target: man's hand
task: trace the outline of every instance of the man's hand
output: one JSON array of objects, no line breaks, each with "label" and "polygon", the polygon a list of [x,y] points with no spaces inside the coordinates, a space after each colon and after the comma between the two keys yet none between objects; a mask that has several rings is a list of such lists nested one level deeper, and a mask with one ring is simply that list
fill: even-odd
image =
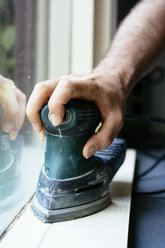
[{"label": "man's hand", "polygon": [[14,140],[16,137],[23,123],[25,115],[26,101],[26,96],[17,88],[12,80],[6,78],[1,75],[0,76],[0,101],[1,115],[0,126],[5,132],[9,133],[9,139]]},{"label": "man's hand", "polygon": [[84,157],[88,158],[98,150],[105,148],[110,144],[122,126],[123,122],[123,116],[127,97],[138,80],[153,68],[163,56],[165,53],[165,24],[164,20],[165,10],[165,0],[145,0],[138,3],[120,25],[109,50],[106,55],[92,73],[85,75],[71,75],[55,80],[50,80],[37,84],[29,100],[27,107],[27,115],[33,126],[35,131],[39,133],[43,136],[43,129],[39,114],[39,112],[46,101],[48,101],[52,122],[56,125],[61,124],[64,114],[64,106],[70,98],[79,98],[93,101],[101,111],[103,124],[98,133],[94,134],[87,142],[83,150]]},{"label": "man's hand", "polygon": [[51,119],[55,126],[61,123],[63,119],[65,111],[64,105],[72,98],[76,98],[93,101],[97,105],[101,112],[102,116],[102,125],[99,131],[92,136],[88,141],[85,146],[83,150],[83,154],[87,159],[97,151],[105,148],[109,146],[121,128],[123,124],[123,116],[125,108],[126,97],[119,78],[113,75],[107,75],[107,73],[94,72],[86,75],[73,75],[65,76],[59,79],[55,80],[50,80],[36,84],[27,105],[27,115],[34,128],[35,131],[43,136],[43,128],[39,113],[44,104],[48,99],[48,103]]}]

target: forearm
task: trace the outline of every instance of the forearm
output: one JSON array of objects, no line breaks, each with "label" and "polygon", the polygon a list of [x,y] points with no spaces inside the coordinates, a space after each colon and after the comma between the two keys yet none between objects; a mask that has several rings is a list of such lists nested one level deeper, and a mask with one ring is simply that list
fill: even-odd
[{"label": "forearm", "polygon": [[136,6],[126,18],[120,26],[109,51],[105,57],[92,72],[84,75],[70,75],[54,80],[50,80],[37,84],[29,100],[27,107],[27,114],[36,132],[43,135],[44,131],[40,117],[40,110],[48,99],[48,102],[51,120],[54,125],[58,125],[62,122],[65,112],[65,104],[72,98],[78,98],[92,101],[99,107],[102,117],[102,125],[98,132],[93,135],[87,142],[83,149],[84,157],[88,158],[97,151],[108,147],[123,125],[123,118],[125,110],[127,96],[137,81],[146,73],[153,68],[164,52],[163,48],[165,37],[165,23],[164,19],[165,13],[165,0],[145,0]]},{"label": "forearm", "polygon": [[128,95],[133,87],[137,81],[154,67],[163,56],[165,52],[165,0],[143,0],[133,9],[121,24],[117,32],[110,48],[104,59],[101,61],[94,71],[99,71],[101,70],[107,73],[107,78],[109,73],[117,73],[121,78],[126,95]]}]

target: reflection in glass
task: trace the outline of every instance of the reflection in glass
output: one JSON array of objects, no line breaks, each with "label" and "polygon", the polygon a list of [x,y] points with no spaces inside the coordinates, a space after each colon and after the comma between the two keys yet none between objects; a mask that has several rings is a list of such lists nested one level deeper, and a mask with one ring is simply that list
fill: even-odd
[{"label": "reflection in glass", "polygon": [[[23,193],[21,185],[21,172],[19,166],[19,159],[17,147],[21,145],[18,141],[11,144],[8,138],[8,134],[6,133],[1,129],[0,130],[0,213],[1,213],[10,209],[20,202],[21,198],[21,193]],[[14,148],[13,150],[13,146],[14,144]]]},{"label": "reflection in glass", "polygon": [[[26,96],[28,98],[34,86],[34,82],[38,81],[37,75],[41,75],[38,65],[38,57],[41,56],[46,64],[46,58],[42,55],[43,49],[38,53],[39,46],[37,45],[41,38],[39,35],[45,38],[46,36],[42,33],[43,25],[37,24],[41,22],[38,18],[38,7],[43,1],[46,6],[48,1],[32,0],[0,0],[0,225],[0,235],[15,216],[30,198],[34,192],[36,186],[38,175],[43,159],[43,149],[41,144],[34,133],[30,124],[25,117]],[[43,80],[47,79],[42,69]],[[41,32],[37,32],[39,26],[42,26]],[[41,8],[44,14],[47,8]],[[43,63],[46,72],[46,67]]]}]

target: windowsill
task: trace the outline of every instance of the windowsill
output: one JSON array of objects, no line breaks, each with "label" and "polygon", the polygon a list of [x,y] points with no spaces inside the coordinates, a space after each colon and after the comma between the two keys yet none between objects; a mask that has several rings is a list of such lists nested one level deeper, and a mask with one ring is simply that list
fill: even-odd
[{"label": "windowsill", "polygon": [[110,248],[116,247],[121,248],[127,247],[128,230],[129,222],[130,209],[132,184],[134,172],[136,152],[133,150],[128,150],[124,164],[121,167],[110,185],[110,189],[113,203],[109,207],[93,215],[76,220],[51,224],[46,224],[42,222],[33,215],[29,205],[27,208],[9,231],[4,237],[1,242],[1,248],[19,247],[30,248],[37,248],[56,247],[83,247],[112,247]]}]

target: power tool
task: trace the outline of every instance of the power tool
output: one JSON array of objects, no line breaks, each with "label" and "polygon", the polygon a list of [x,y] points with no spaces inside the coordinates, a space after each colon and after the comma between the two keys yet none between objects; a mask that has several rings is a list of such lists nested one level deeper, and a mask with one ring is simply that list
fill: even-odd
[{"label": "power tool", "polygon": [[119,139],[115,139],[111,146],[103,150],[98,152],[93,156],[87,159],[84,158],[82,154],[83,147],[89,138],[95,131],[101,120],[101,115],[99,110],[94,103],[77,99],[71,99],[65,106],[65,115],[63,121],[60,125],[56,126],[52,124],[47,103],[41,110],[41,118],[45,131],[45,157],[43,166],[38,181],[36,193],[33,199],[31,207],[35,215],[39,217],[42,221],[50,223],[69,220],[78,218],[92,214],[101,210],[108,206],[111,201],[109,190],[109,184],[124,160],[126,148],[126,144],[124,140]]}]

